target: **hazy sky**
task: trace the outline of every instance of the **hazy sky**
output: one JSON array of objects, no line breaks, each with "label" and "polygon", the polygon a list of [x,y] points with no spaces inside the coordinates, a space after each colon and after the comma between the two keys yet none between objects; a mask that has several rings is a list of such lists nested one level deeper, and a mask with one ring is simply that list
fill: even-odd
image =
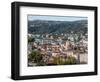
[{"label": "hazy sky", "polygon": [[37,15],[28,15],[28,20],[32,21],[33,20],[46,20],[59,21],[72,21],[83,20],[87,20],[87,17],[83,17],[73,16],[47,16],[39,15],[41,16]]}]

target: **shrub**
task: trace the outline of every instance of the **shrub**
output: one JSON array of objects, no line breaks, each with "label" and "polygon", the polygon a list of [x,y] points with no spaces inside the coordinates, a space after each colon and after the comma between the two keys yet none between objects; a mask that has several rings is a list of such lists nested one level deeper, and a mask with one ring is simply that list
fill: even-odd
[{"label": "shrub", "polygon": [[39,51],[33,51],[28,55],[28,59],[31,61],[33,61],[37,63],[41,61],[42,60],[42,56]]}]

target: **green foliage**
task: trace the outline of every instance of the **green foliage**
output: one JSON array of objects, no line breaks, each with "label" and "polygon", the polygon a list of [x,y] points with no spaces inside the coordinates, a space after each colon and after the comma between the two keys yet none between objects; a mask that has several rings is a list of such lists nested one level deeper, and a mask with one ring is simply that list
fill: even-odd
[{"label": "green foliage", "polygon": [[45,66],[46,65],[46,61],[45,63],[42,59],[41,61],[37,63],[37,66]]},{"label": "green foliage", "polygon": [[76,61],[75,57],[70,56],[66,59],[65,64],[77,64],[77,59]]},{"label": "green foliage", "polygon": [[[33,21],[28,21],[28,31],[29,33],[33,33],[34,32],[38,34],[40,33],[44,34],[42,33],[55,33],[59,34],[64,33],[68,33],[66,32],[70,33],[70,31],[74,31],[75,33],[78,32],[83,31],[81,32],[87,33],[87,20],[73,21],[74,22],[66,21],[51,21],[47,20],[49,21],[39,20],[35,20]],[[32,26],[34,23],[34,29]]]},{"label": "green foliage", "polygon": [[35,40],[35,38],[28,37],[28,43],[36,41]]},{"label": "green foliage", "polygon": [[[68,56],[67,58],[63,58],[59,56],[60,57],[53,57],[53,64],[58,65],[64,65],[77,64],[79,62],[74,58],[76,57]],[[45,66],[46,64],[47,63],[43,61],[42,56],[39,51],[33,51],[32,53],[28,55],[28,59],[31,63],[32,62],[36,63],[37,66]]]},{"label": "green foliage", "polygon": [[42,56],[39,51],[33,51],[32,53],[28,55],[28,59],[31,61],[33,61],[37,63],[41,61],[42,60]]},{"label": "green foliage", "polygon": [[61,65],[65,64],[64,63],[63,59],[60,57],[54,57],[54,64]]},{"label": "green foliage", "polygon": [[73,64],[77,64],[78,63],[76,59],[74,58],[76,57],[69,56],[69,57],[65,59],[60,57],[54,57],[54,64],[61,65]]},{"label": "green foliage", "polygon": [[43,63],[42,56],[39,51],[33,51],[32,53],[28,55],[28,60],[37,64],[37,66],[42,66],[47,64],[44,62]]}]

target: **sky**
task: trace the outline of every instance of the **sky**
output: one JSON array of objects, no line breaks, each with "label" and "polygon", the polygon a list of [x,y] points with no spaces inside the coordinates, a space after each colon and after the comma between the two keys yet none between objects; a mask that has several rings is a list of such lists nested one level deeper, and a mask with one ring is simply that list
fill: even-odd
[{"label": "sky", "polygon": [[59,21],[72,21],[83,20],[87,20],[87,17],[83,17],[73,16],[53,16],[39,15],[28,15],[28,19],[29,21],[38,20],[46,20]]}]

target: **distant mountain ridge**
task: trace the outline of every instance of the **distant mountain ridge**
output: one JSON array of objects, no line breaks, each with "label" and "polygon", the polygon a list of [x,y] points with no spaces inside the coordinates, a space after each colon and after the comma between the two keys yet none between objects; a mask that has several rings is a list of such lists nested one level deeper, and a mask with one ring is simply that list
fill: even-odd
[{"label": "distant mountain ridge", "polygon": [[35,33],[39,34],[46,33],[59,33],[57,34],[62,33],[68,33],[72,31],[75,32],[82,32],[86,33],[87,31],[87,27],[88,21],[86,20],[70,21],[55,21],[47,20],[49,21],[43,20],[35,20],[33,21],[28,21],[28,33]]}]

